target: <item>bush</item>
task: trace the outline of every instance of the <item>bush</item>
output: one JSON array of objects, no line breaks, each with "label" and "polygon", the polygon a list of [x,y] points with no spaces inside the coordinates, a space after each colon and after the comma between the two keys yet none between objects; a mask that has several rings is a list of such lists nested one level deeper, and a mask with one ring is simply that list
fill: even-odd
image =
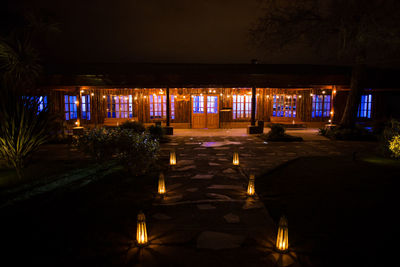
[{"label": "bush", "polygon": [[119,128],[115,129],[108,129],[103,128],[99,129],[94,129],[77,138],[75,141],[75,145],[82,151],[90,156],[101,164],[106,161],[115,158],[121,164],[131,173],[135,175],[146,172],[155,161],[159,150],[159,142],[149,135],[151,134],[138,133],[131,129],[123,129]]},{"label": "bush", "polygon": [[163,139],[165,134],[164,129],[160,126],[156,125],[152,125],[147,128],[149,129],[147,129],[151,137],[159,141]]},{"label": "bush", "polygon": [[83,135],[79,136],[74,139],[74,145],[80,150],[94,159],[98,162],[101,163],[111,159],[115,151],[115,147],[117,140],[118,130],[112,129],[98,128],[94,128]]},{"label": "bush", "polygon": [[372,141],[376,140],[376,136],[368,130],[360,125],[357,125],[353,128],[332,127],[330,128],[320,128],[319,130],[319,134],[332,139],[339,140],[365,141]]},{"label": "bush", "polygon": [[390,142],[392,141],[394,137],[400,135],[400,122],[394,119],[391,119],[390,121],[385,124],[385,127],[379,139],[380,141],[382,153],[387,156],[391,155],[393,153],[392,152],[389,147],[390,146]]},{"label": "bush", "polygon": [[36,98],[29,98],[23,97],[12,91],[8,91],[0,89],[2,92],[0,98],[0,159],[3,159],[9,166],[14,168],[17,174],[18,178],[22,178],[23,174],[22,170],[27,163],[31,155],[43,144],[47,141],[48,137],[47,133],[48,117],[48,112],[46,108],[42,111],[38,111],[39,103]]},{"label": "bush", "polygon": [[119,128],[122,129],[128,129],[133,131],[137,133],[142,133],[146,131],[145,127],[141,122],[133,121],[126,121],[120,125]]},{"label": "bush", "polygon": [[292,136],[285,133],[285,129],[282,124],[272,124],[269,126],[271,129],[267,134],[263,134],[259,136],[264,140],[269,141],[278,141],[287,142],[298,141],[302,141],[304,140],[300,137]]},{"label": "bush", "polygon": [[270,137],[281,137],[285,136],[285,128],[280,124],[271,124],[270,127],[271,131],[268,133]]},{"label": "bush", "polygon": [[393,153],[393,157],[398,158],[400,157],[400,135],[396,135],[398,136],[394,136],[392,140],[389,143],[389,148],[392,153]]},{"label": "bush", "polygon": [[148,134],[139,134],[135,133],[131,130],[124,129],[118,132],[118,139],[115,147],[117,151],[116,155],[119,161],[131,174],[136,175],[141,174],[147,172],[154,163],[157,158],[157,154],[159,150],[159,145],[158,141],[153,138]]}]

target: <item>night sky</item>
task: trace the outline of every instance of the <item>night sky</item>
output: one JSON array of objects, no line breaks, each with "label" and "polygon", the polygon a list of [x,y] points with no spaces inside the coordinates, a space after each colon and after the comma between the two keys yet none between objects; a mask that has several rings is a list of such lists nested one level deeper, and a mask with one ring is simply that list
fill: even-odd
[{"label": "night sky", "polygon": [[92,63],[101,62],[176,63],[250,63],[251,59],[255,58],[264,63],[337,64],[335,56],[329,55],[324,56],[316,55],[311,50],[302,47],[283,52],[267,52],[250,44],[248,36],[248,31],[251,25],[261,13],[261,4],[259,0],[207,0],[199,1],[177,0],[39,0],[32,1],[21,0],[9,0],[8,10],[3,9],[3,21],[12,21],[12,17],[20,11],[21,7],[35,9],[40,14],[49,14],[60,25],[61,33],[51,36],[42,54],[46,61],[63,62],[88,62]]}]

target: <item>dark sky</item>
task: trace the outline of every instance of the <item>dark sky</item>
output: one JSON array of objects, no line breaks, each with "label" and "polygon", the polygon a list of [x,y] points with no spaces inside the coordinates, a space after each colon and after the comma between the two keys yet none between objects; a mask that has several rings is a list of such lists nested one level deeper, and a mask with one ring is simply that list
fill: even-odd
[{"label": "dark sky", "polygon": [[249,63],[254,57],[262,63],[312,63],[323,64],[336,62],[322,58],[304,48],[286,52],[267,53],[261,49],[257,49],[249,44],[247,33],[251,25],[260,14],[260,0],[205,0],[201,1],[187,0],[34,0],[9,0],[8,18],[12,17],[14,12],[21,7],[32,7],[41,13],[50,14],[60,25],[61,33],[52,36],[45,52],[46,59],[51,61],[84,62],[145,62],[168,63]]}]

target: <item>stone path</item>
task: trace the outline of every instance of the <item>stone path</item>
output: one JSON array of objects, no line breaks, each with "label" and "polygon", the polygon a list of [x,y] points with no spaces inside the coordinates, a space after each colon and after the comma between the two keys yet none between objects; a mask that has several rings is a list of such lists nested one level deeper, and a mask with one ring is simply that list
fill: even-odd
[{"label": "stone path", "polygon": [[[169,151],[177,151],[177,165],[165,173],[167,196],[163,198],[157,198],[148,214],[148,231],[151,244],[147,249],[154,253],[140,252],[140,261],[145,265],[158,264],[160,259],[167,260],[177,266],[181,265],[188,266],[220,265],[273,266],[270,255],[275,235],[275,224],[263,204],[257,197],[249,198],[246,194],[248,176],[253,173],[256,177],[256,192],[257,190],[257,176],[286,162],[301,156],[352,154],[355,150],[364,148],[366,143],[354,144],[350,147],[344,142],[319,141],[292,143],[267,143],[256,137],[179,137],[173,136],[171,142],[162,146],[161,155],[163,160],[168,161]],[[127,263],[138,260],[139,249],[133,247],[128,253]],[[232,165],[232,156],[234,151],[240,151],[240,167]]]}]

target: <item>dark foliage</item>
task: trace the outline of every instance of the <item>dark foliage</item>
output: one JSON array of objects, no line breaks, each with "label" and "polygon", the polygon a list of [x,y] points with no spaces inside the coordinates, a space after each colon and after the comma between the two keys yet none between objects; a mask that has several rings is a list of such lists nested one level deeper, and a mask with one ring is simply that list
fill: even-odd
[{"label": "dark foliage", "polygon": [[100,164],[115,159],[127,169],[131,174],[138,175],[147,172],[151,166],[155,163],[159,149],[159,145],[158,141],[148,134],[142,133],[138,133],[132,129],[123,129],[119,128],[113,129],[108,129],[103,128],[99,129],[94,129],[85,133],[83,136],[77,137],[74,141],[74,145],[79,149],[94,159]]},{"label": "dark foliage", "polygon": [[127,121],[123,123],[118,127],[121,129],[127,129],[131,130],[136,133],[141,133],[145,132],[146,128],[145,127],[141,122],[133,121]]},{"label": "dark foliage", "polygon": [[155,139],[160,141],[164,139],[165,135],[165,131],[164,130],[161,126],[157,125],[152,125],[147,128],[147,129],[151,137]]},{"label": "dark foliage", "polygon": [[275,142],[273,141],[280,142],[289,142],[298,141],[302,141],[304,140],[300,137],[292,136],[285,133],[285,129],[283,125],[281,124],[272,124],[268,126],[272,129],[267,134],[263,134],[259,136],[264,140],[269,141]]}]

